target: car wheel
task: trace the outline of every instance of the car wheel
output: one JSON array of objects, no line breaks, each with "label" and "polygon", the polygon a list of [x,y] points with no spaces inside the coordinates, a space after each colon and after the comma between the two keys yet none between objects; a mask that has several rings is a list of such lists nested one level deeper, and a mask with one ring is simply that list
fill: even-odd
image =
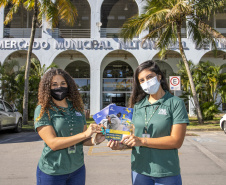
[{"label": "car wheel", "polygon": [[14,131],[18,133],[22,131],[22,119],[19,119],[17,123],[17,125]]},{"label": "car wheel", "polygon": [[224,122],[222,123],[224,132],[226,135],[226,121],[222,121]]}]

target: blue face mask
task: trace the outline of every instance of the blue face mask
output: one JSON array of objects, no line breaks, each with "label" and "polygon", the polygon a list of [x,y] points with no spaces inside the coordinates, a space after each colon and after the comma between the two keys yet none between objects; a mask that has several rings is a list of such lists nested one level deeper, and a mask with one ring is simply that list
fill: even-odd
[{"label": "blue face mask", "polygon": [[147,81],[141,84],[140,84],[145,93],[146,93],[151,95],[156,94],[159,89],[160,85],[160,83],[157,78],[157,76],[154,77]]}]

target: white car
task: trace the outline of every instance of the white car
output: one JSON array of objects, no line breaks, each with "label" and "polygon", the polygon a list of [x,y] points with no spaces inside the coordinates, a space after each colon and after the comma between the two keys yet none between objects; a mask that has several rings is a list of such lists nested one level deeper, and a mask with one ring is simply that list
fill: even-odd
[{"label": "white car", "polygon": [[221,118],[220,122],[220,126],[222,130],[224,130],[225,135],[226,133],[226,114]]},{"label": "white car", "polygon": [[3,100],[0,100],[0,130],[12,129],[16,132],[21,132],[22,128],[22,114],[13,109],[11,105]]}]

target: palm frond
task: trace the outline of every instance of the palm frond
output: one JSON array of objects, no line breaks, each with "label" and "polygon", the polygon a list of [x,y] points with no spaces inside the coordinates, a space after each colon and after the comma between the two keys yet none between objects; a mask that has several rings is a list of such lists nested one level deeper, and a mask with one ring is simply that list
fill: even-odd
[{"label": "palm frond", "polygon": [[9,4],[9,0],[0,0],[0,7],[3,7],[1,6],[5,7]]},{"label": "palm frond", "polygon": [[121,30],[120,35],[121,36],[124,38],[132,39],[135,36],[139,34],[140,34],[141,31],[145,29],[144,28],[142,25],[142,17],[140,17],[136,15],[131,18],[125,23],[124,24]]},{"label": "palm frond", "polygon": [[160,49],[168,49],[169,46],[172,45],[176,44],[177,40],[177,33],[176,24],[174,23],[170,24],[165,28],[165,29],[161,35],[160,35],[157,43],[157,47]]},{"label": "palm frond", "polygon": [[224,65],[221,65],[221,69],[226,68],[226,64],[222,64]]},{"label": "palm frond", "polygon": [[5,18],[4,24],[7,24],[5,25],[9,24],[9,22],[13,19],[13,15],[18,12],[18,11],[21,6],[21,1],[15,1],[15,4],[10,3],[13,5],[12,6],[7,14]]},{"label": "palm frond", "polygon": [[30,11],[31,10],[33,9],[35,3],[34,0],[26,0],[23,5],[24,5],[25,8]]},{"label": "palm frond", "polygon": [[169,24],[167,23],[168,24],[164,24],[159,27],[155,28],[150,27],[152,26],[148,27],[151,29],[149,29],[149,33],[144,37],[144,41],[148,39],[152,39],[157,33],[161,33],[163,29],[167,27]]},{"label": "palm frond", "polygon": [[43,0],[41,4],[40,5],[40,12],[38,17],[39,21],[42,19],[43,15],[45,16],[46,20],[52,22],[53,27],[57,26],[57,25],[60,19],[61,20],[72,26],[74,25],[77,15],[77,10],[76,8],[70,0],[57,0],[56,3],[52,3],[52,1],[48,0]]},{"label": "palm frond", "polygon": [[136,15],[132,17],[123,25],[122,30],[120,34],[121,37],[131,39],[135,36],[139,35],[143,30],[150,29],[150,25],[153,29],[154,28],[162,27],[163,24],[166,24],[166,20],[165,18],[167,14],[168,14],[170,10],[167,7],[167,2],[166,0],[156,1],[158,0],[155,0],[151,1],[147,1],[147,6],[145,6],[144,11],[144,13],[140,15]]},{"label": "palm frond", "polygon": [[[57,6],[59,19],[62,20],[63,20],[72,26],[74,25],[77,15],[77,10],[76,8],[70,0],[58,0]],[[55,21],[54,24],[56,24]]]},{"label": "palm frond", "polygon": [[188,20],[188,25],[189,35],[192,39],[194,43],[195,43],[197,47],[202,47],[207,44],[211,42],[212,48],[216,50],[217,48],[216,44],[216,40],[218,40],[220,42],[226,42],[225,37],[220,33],[210,26],[199,19],[198,18],[194,18],[193,21]]},{"label": "palm frond", "polygon": [[194,7],[197,7],[195,8],[196,12],[196,15],[199,16],[199,17],[204,15],[207,16],[208,20],[214,13],[221,11],[219,12],[223,12],[223,10],[225,6],[225,0],[198,0],[200,1],[193,0]]},{"label": "palm frond", "polygon": [[176,2],[178,3],[172,7],[172,8],[166,16],[166,21],[169,20],[176,20],[180,19],[182,21],[186,19],[186,16],[192,14],[193,12],[192,6],[190,6],[188,5],[188,1],[178,1],[180,2]]}]

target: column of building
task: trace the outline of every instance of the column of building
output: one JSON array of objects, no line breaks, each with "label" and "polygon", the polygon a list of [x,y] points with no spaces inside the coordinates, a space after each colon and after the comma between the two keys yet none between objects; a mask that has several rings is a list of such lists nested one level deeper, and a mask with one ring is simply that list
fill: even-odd
[{"label": "column of building", "polygon": [[47,21],[45,16],[43,14],[42,23],[42,38],[47,39],[52,38],[52,23],[50,20],[49,22]]},{"label": "column of building", "polygon": [[[93,115],[100,110],[101,104],[101,91],[100,87],[101,79],[101,73],[100,69],[101,62],[102,61],[96,62],[96,61],[100,60],[98,57],[94,58],[93,59],[94,55],[92,58],[88,58],[90,65],[90,110],[91,110],[90,115]],[[101,7],[103,0],[96,1],[92,1],[88,0],[90,4],[91,10],[91,39],[94,39],[99,40],[100,38],[101,15]],[[100,64],[99,66],[96,64]]]},{"label": "column of building", "polygon": [[0,7],[0,39],[4,37],[4,7],[2,7],[4,6]]}]

